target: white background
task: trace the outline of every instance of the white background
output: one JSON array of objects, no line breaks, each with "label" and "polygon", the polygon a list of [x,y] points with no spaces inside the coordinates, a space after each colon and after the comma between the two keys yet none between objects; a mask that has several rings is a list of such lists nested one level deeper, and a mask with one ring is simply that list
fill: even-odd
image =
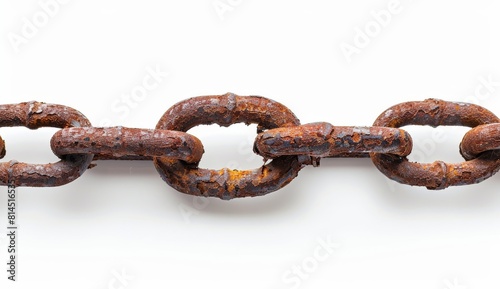
[{"label": "white background", "polygon": [[[327,121],[337,125],[369,125],[387,108],[400,102],[430,98],[474,102],[500,114],[500,5],[492,1],[384,1],[266,1],[262,0],[148,1],[71,1],[44,9],[43,1],[2,1],[0,5],[0,104],[34,100],[67,105],[83,112],[94,124],[151,128],[171,105],[189,97],[230,92],[242,95],[261,95],[284,103],[304,122]],[[321,168],[306,167],[290,185],[265,197],[227,201],[198,199],[176,192],[161,180],[151,162],[101,162],[73,183],[59,188],[19,188],[19,283],[8,282],[3,264],[0,275],[0,288],[334,288],[406,288],[478,289],[499,288],[500,250],[500,178],[496,176],[477,185],[434,191],[402,185],[387,180],[367,159],[323,159]],[[206,152],[200,165],[212,168],[228,167],[244,169],[259,167],[263,161],[251,152],[256,126],[237,125],[229,128],[199,127],[189,131],[203,140]],[[450,162],[462,161],[457,148],[466,128],[407,127],[416,144],[410,159],[429,162],[439,159]],[[0,128],[0,135],[5,139],[8,152],[5,159],[41,163],[57,161],[48,144],[55,129]],[[123,99],[138,91],[152,68],[162,72],[142,100],[127,104]],[[0,235],[0,264],[7,261],[5,234]],[[1,225],[6,227],[6,196],[0,199]],[[327,252],[320,245],[329,240],[339,245]],[[341,48],[349,47],[355,52],[347,57]],[[323,254],[318,261],[315,251]]]}]

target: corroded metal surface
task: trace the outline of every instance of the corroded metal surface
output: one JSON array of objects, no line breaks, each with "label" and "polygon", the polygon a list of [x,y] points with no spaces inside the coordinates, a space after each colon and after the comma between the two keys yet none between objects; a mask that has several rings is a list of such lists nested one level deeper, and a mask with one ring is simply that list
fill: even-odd
[{"label": "corroded metal surface", "polygon": [[403,130],[399,129],[383,127],[370,127],[336,126],[325,122],[317,123],[306,124],[299,126],[287,128],[279,128],[265,131],[257,136],[255,143],[255,152],[269,159],[287,155],[305,155],[315,157],[369,157],[369,152],[373,152],[406,156],[412,151],[412,141],[410,135]]},{"label": "corroded metal surface", "polygon": [[185,161],[189,163],[198,163],[203,153],[203,145],[199,139],[186,133],[176,131],[113,127],[105,128],[83,127],[78,128],[67,128],[59,131],[51,138],[51,147],[53,151],[57,156],[62,157],[69,154],[76,154],[81,153],[94,154],[94,160],[115,159],[151,159],[154,157],[166,157],[173,158]]},{"label": "corroded metal surface", "polygon": [[460,145],[460,151],[462,155],[466,160],[470,160],[476,158],[481,154],[485,152],[491,151],[500,150],[500,123],[495,123],[491,124],[487,124],[478,126],[472,129],[466,133]]},{"label": "corroded metal surface", "polygon": [[[440,161],[429,164],[412,163],[405,157],[401,157],[385,154],[371,153],[371,158],[377,168],[389,178],[404,184],[425,186],[429,189],[443,189],[449,186],[471,184],[480,182],[488,178],[498,171],[500,167],[500,159],[494,154],[486,154],[472,160],[456,164],[450,164]],[[442,125],[457,125],[473,127],[484,124],[499,122],[498,118],[492,113],[484,108],[473,104],[450,102],[434,99],[429,99],[424,101],[402,103],[392,107],[381,114],[374,123],[374,126],[399,127],[406,125],[429,125],[435,127]]]},{"label": "corroded metal surface", "polygon": [[[34,164],[30,164],[14,161],[0,163],[0,185],[6,185],[11,181],[16,186],[30,186],[34,187],[57,186],[66,184],[78,178],[87,168],[92,160],[93,154],[76,154],[67,156],[61,161],[54,164],[46,164],[42,165]],[[36,129],[42,127],[55,127],[59,128],[87,126],[92,126],[86,117],[79,112],[71,108],[65,106],[35,102],[25,102],[25,103],[6,105],[0,105],[0,127],[24,126],[31,129]]]},{"label": "corroded metal surface", "polygon": [[[196,166],[186,164],[180,161],[166,158],[155,158],[155,165],[162,178],[171,186],[181,192],[194,195],[217,197],[223,199],[263,195],[276,190],[284,186],[297,176],[299,171],[305,164],[310,163],[310,158],[295,156],[278,157],[270,163],[254,170],[239,171],[227,169],[215,170],[201,169]],[[163,115],[156,128],[170,130],[186,131],[195,126],[205,124],[218,124],[222,126],[228,126],[235,123],[258,124],[258,130],[270,129],[280,127],[298,126],[300,122],[290,110],[281,104],[268,99],[256,96],[243,97],[229,93],[221,96],[208,96],[192,98],[178,103],[172,107]]]}]

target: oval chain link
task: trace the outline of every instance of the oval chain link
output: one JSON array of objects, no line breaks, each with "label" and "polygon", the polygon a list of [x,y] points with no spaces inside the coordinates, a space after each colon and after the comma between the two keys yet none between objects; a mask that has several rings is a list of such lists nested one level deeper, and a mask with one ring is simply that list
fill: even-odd
[{"label": "oval chain link", "polygon": [[[456,164],[449,164],[442,161],[438,161],[429,164],[413,163],[406,158],[388,154],[371,153],[372,161],[381,172],[391,179],[404,184],[419,186],[425,186],[429,189],[443,189],[449,186],[462,185],[478,183],[490,177],[500,169],[500,158],[485,155],[471,160]],[[380,115],[374,123],[374,126],[384,126],[398,128],[407,125],[428,125],[435,127],[442,125],[453,125],[474,127],[485,124],[499,122],[498,117],[484,108],[473,104],[454,102],[450,102],[434,99],[430,99],[423,101],[401,103],[388,109]]]},{"label": "oval chain link", "polygon": [[198,163],[203,153],[203,146],[200,140],[193,136],[186,133],[176,131],[113,127],[106,128],[84,127],[77,128],[69,128],[58,131],[51,139],[51,148],[56,155],[62,158],[66,155],[76,154],[81,153],[94,154],[94,160],[151,160],[155,157],[166,157],[173,158],[185,161],[189,163]]},{"label": "oval chain link", "polygon": [[[30,164],[14,161],[0,163],[0,185],[8,185],[10,181],[16,186],[46,187],[63,185],[73,181],[83,174],[92,161],[93,154],[73,154],[67,156],[57,163],[51,164]],[[22,126],[32,129],[37,129],[43,127],[49,127],[64,128],[71,127],[92,126],[87,118],[77,110],[62,105],[48,104],[33,101],[18,104],[0,105],[0,127],[9,127]]]},{"label": "oval chain link", "polygon": [[389,154],[395,154],[401,156],[406,156],[412,151],[412,140],[410,136],[406,131],[399,129],[384,127],[358,127],[334,126],[331,124],[322,122],[320,123],[314,123],[288,128],[280,128],[269,130],[258,135],[255,142],[255,152],[269,159],[287,155],[305,155],[318,158],[325,157],[369,157],[369,153],[373,152]]},{"label": "oval chain link", "polygon": [[[190,165],[178,160],[159,157],[154,160],[155,165],[162,178],[171,186],[181,192],[197,196],[216,197],[227,200],[240,197],[259,196],[275,191],[289,183],[298,173],[303,166],[311,158],[295,156],[276,157],[272,162],[257,169],[241,171],[225,168],[218,170],[201,169],[196,166]],[[224,95],[196,97],[178,103],[169,109],[160,120],[156,128],[169,130],[186,131],[195,126],[200,125],[218,124],[223,127],[242,122],[246,124],[257,123],[259,131],[266,129],[295,126],[300,125],[299,121],[291,111],[280,103],[261,97],[255,96],[243,97],[229,93]]]}]

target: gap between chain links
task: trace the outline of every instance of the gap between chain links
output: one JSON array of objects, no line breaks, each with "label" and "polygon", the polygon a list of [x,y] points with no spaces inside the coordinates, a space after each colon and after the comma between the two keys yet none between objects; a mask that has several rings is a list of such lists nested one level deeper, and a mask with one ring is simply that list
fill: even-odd
[{"label": "gap between chain links", "polygon": [[[301,125],[293,112],[283,105],[270,99],[256,96],[241,96],[228,93],[223,95],[195,97],[177,103],[163,115],[155,129],[146,129],[119,127],[94,128],[84,115],[69,107],[32,101],[18,104],[0,105],[0,127],[19,126],[35,129],[46,126],[61,128],[51,139],[51,149],[62,160],[54,164],[27,164],[15,161],[0,163],[0,185],[6,185],[12,180],[16,186],[46,187],[64,185],[80,177],[87,168],[92,167],[91,160],[152,160],[161,176],[173,188],[187,194],[225,199],[263,195],[279,189],[291,182],[305,165],[319,166],[320,159],[326,157],[370,157],[377,168],[392,180],[409,185],[425,186],[429,189],[442,189],[452,185],[460,185],[477,183],[490,177],[500,169],[500,119],[486,109],[477,105],[432,99],[398,104],[388,109],[380,115],[371,127],[337,126],[324,122]],[[243,171],[226,169],[214,170],[198,168],[204,150],[200,140],[187,132],[192,126],[216,124],[227,126],[238,122],[259,124],[253,151],[271,162],[253,170]],[[466,161],[458,164],[449,164],[439,161],[429,164],[410,163],[406,157],[412,152],[412,139],[409,133],[399,128],[409,124],[437,126],[442,125],[464,125],[472,128],[464,137],[460,145],[460,152]],[[0,159],[5,156],[6,145],[0,136]]]}]

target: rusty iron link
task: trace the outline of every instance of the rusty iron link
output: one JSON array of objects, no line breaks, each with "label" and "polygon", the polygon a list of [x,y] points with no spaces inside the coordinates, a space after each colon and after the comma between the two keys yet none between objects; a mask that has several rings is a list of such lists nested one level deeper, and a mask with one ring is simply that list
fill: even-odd
[{"label": "rusty iron link", "polygon": [[412,140],[409,134],[405,131],[400,129],[384,127],[364,127],[342,126],[333,126],[331,123],[321,122],[286,128],[279,128],[268,130],[259,134],[256,139],[255,144],[255,152],[269,159],[289,155],[305,155],[317,158],[328,157],[369,157],[368,153],[373,152],[403,156],[409,155],[412,149]]},{"label": "rusty iron link", "polygon": [[[318,166],[322,157],[370,157],[376,167],[389,178],[403,184],[422,186],[432,189],[443,189],[450,186],[478,183],[490,177],[500,169],[500,119],[488,110],[478,105],[433,99],[402,103],[389,108],[378,117],[372,126],[335,126],[326,122],[311,123],[302,125],[292,111],[280,103],[260,96],[242,96],[229,93],[222,95],[204,96],[187,99],[174,105],[163,114],[155,129],[116,127],[92,127],[88,119],[78,111],[70,107],[33,101],[16,104],[0,105],[0,127],[22,126],[32,129],[47,127],[61,128],[53,136],[50,142],[52,152],[62,160],[52,164],[28,164],[13,160],[0,163],[0,187],[12,183],[16,186],[47,187],[64,185],[80,177],[91,165],[92,160],[152,160],[162,179],[174,189],[186,194],[229,200],[235,198],[261,196],[277,190],[290,183],[306,165]],[[195,126],[216,124],[226,127],[236,123],[257,124],[257,133],[253,150],[264,159],[263,166],[252,170],[234,170],[226,168],[215,170],[198,167],[204,151],[200,140],[187,132]],[[452,126],[467,126],[471,128],[462,139],[459,149],[465,161],[457,164],[450,164],[440,161],[425,164],[410,162],[407,157],[412,152],[413,142],[409,133],[401,128],[407,125]],[[6,144],[0,136],[0,159],[6,155]]]},{"label": "rusty iron link", "polygon": [[[391,179],[404,184],[423,186],[429,189],[443,189],[449,186],[471,184],[478,183],[490,177],[500,169],[500,158],[494,154],[484,154],[468,161],[456,164],[450,164],[440,161],[428,164],[412,163],[407,158],[389,154],[371,153],[372,161],[379,170]],[[436,99],[428,99],[423,101],[401,103],[388,109],[380,115],[374,123],[374,126],[382,126],[398,128],[407,125],[428,125],[435,127],[442,125],[450,125],[474,127],[485,124],[496,123],[500,121],[493,113],[482,107],[473,104],[456,102],[449,102]]]},{"label": "rusty iron link", "polygon": [[[63,185],[75,180],[82,175],[92,161],[93,154],[73,154],[65,156],[61,161],[56,163],[40,165],[36,164],[30,164],[14,161],[0,163],[0,185],[8,185],[10,181],[16,186],[26,186],[39,187],[58,186]],[[62,105],[48,104],[33,101],[16,104],[0,105],[0,127],[7,127],[22,126],[32,129],[37,129],[43,127],[53,127],[60,128],[90,126],[91,124],[85,116],[76,110]]]},{"label": "rusty iron link", "polygon": [[104,128],[88,127],[79,127],[77,128],[67,128],[59,131],[51,138],[51,147],[54,153],[59,157],[63,158],[67,155],[78,154],[94,154],[94,160],[151,160],[155,157],[167,157],[182,160],[189,163],[193,163],[197,164],[200,160],[203,153],[203,146],[200,140],[193,136],[183,132],[163,130],[139,129],[135,128],[115,127]]},{"label": "rusty iron link", "polygon": [[[241,171],[224,168],[219,170],[202,169],[175,159],[156,157],[154,161],[156,167],[162,178],[171,186],[181,192],[198,196],[217,197],[226,200],[239,197],[260,196],[277,190],[289,183],[292,179],[296,177],[303,166],[311,162],[310,158],[301,156],[285,156],[276,158],[268,164],[256,169]],[[196,97],[179,102],[170,108],[161,118],[156,128],[169,130],[186,131],[195,126],[205,124],[217,124],[221,126],[228,126],[235,123],[258,124],[258,131],[280,127],[298,126],[300,122],[291,111],[280,103],[262,97],[252,96],[245,97],[229,93],[224,95]]]},{"label": "rusty iron link", "polygon": [[464,159],[469,160],[479,157],[482,153],[500,150],[500,123],[492,123],[478,126],[472,129],[466,133],[460,145],[460,152]]}]

